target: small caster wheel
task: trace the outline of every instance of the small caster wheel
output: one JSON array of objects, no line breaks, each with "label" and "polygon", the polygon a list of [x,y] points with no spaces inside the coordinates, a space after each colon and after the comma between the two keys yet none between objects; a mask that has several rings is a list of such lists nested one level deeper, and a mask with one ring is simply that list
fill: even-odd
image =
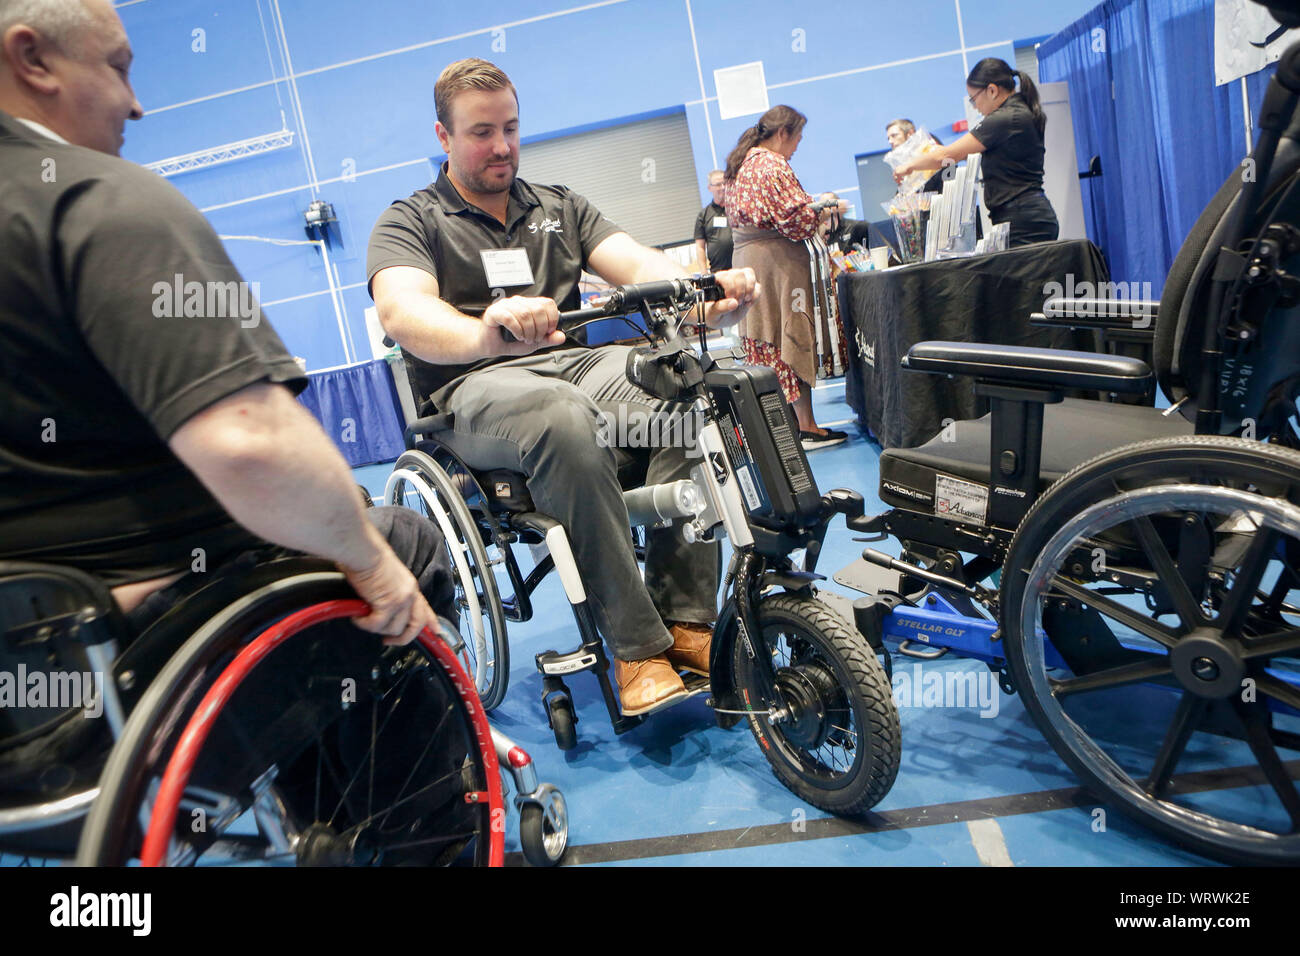
[{"label": "small caster wheel", "polygon": [[530,865],[537,867],[548,867],[557,865],[567,849],[568,827],[567,812],[563,796],[557,791],[553,795],[549,806],[545,809],[540,805],[531,802],[522,806],[520,813],[520,838],[524,857]]},{"label": "small caster wheel", "polygon": [[577,740],[575,726],[576,720],[571,701],[566,698],[555,698],[548,702],[548,710],[550,722],[558,748],[566,752],[575,748]]}]

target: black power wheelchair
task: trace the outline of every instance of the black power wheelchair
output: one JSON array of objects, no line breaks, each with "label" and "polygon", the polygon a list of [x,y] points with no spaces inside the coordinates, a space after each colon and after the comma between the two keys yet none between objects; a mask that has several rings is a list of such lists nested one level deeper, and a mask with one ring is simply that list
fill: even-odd
[{"label": "black power wheelchair", "polygon": [[79,865],[295,864],[300,865],[501,865],[504,851],[503,769],[514,775],[524,854],[532,863],[556,863],[568,836],[563,797],[549,784],[538,784],[529,756],[489,726],[471,681],[458,664],[459,637],[448,623],[435,635],[428,629],[409,647],[389,647],[349,622],[366,610],[334,566],[317,559],[247,555],[212,573],[191,575],[184,596],[135,634],[101,581],[68,567],[0,561],[0,671],[12,681],[0,712],[0,851],[26,857],[74,857]]},{"label": "black power wheelchair", "polygon": [[900,559],[870,549],[835,578],[870,595],[855,602],[873,641],[896,640],[905,654],[973,656],[1001,674],[1003,691],[1018,693],[1047,740],[1094,794],[1179,844],[1211,857],[1247,865],[1300,863],[1300,760],[1284,760],[1279,750],[1300,750],[1300,465],[1296,400],[1300,385],[1300,44],[1285,52],[1263,103],[1255,152],[1223,185],[1193,227],[1173,264],[1159,303],[1052,299],[1035,322],[1146,333],[1169,409],[1066,397],[1071,390],[1138,396],[1150,387],[1152,371],[1139,359],[1099,354],[949,342],[918,342],[903,360],[905,368],[930,374],[972,376],[991,413],[976,421],[957,422],[918,448],[885,450],[880,459],[880,497],[892,509],[866,522],[878,539],[899,539]]},{"label": "black power wheelchair", "polygon": [[[745,367],[740,353],[710,355],[701,325],[698,353],[683,330],[697,305],[722,295],[712,276],[620,286],[602,305],[560,316],[568,332],[588,322],[640,310],[650,344],[628,352],[627,377],[645,391],[697,415],[700,462],[689,479],[644,487],[646,454],[613,449],[630,521],[629,545],[641,550],[644,526],[673,524],[689,541],[710,542],[725,534],[733,550],[722,591],[729,595],[713,631],[709,678],[684,676],[692,693],[707,693],[720,725],[730,726],[745,718],[777,778],[807,802],[835,813],[861,813],[887,794],[899,767],[899,721],[879,652],[839,610],[815,591],[817,557],[831,520],[842,513],[851,529],[865,520],[863,498],[841,488],[821,495],[807,463],[792,415],[771,369]],[[531,619],[533,592],[550,573],[557,570],[575,618],[581,644],[571,651],[536,654],[546,715],[560,749],[575,747],[577,715],[565,680],[583,671],[595,674],[612,726],[620,734],[640,724],[648,715],[623,716],[608,674],[609,664],[565,530],[555,519],[536,510],[522,473],[471,467],[450,448],[448,415],[432,415],[410,423],[405,451],[388,480],[384,500],[423,511],[443,528],[455,573],[467,672],[476,675],[480,695],[490,709],[504,697],[509,670],[505,622]],[[524,544],[533,550],[533,568],[522,574],[513,548]]]}]

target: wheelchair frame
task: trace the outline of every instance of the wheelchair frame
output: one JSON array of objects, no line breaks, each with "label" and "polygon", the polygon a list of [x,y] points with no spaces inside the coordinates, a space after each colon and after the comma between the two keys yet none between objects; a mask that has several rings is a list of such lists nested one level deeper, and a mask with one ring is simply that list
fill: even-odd
[{"label": "wheelchair frame", "polygon": [[[629,355],[628,377],[650,394],[693,406],[704,418],[698,439],[703,458],[688,480],[625,491],[632,527],[679,519],[688,541],[712,541],[720,528],[735,548],[722,590],[731,593],[714,626],[708,677],[686,676],[688,696],[707,691],[719,725],[728,727],[745,717],[779,779],[810,803],[837,812],[861,812],[885,796],[897,771],[897,714],[874,649],[829,605],[814,599],[815,565],[831,518],[842,513],[852,529],[863,519],[862,495],[842,489],[818,494],[783,398],[771,411],[758,397],[779,388],[770,369],[743,369],[739,354],[714,359],[703,345],[697,358],[680,334],[680,322],[702,297],[718,291],[711,276],[620,287],[607,305],[560,316],[566,322],[602,317],[621,307],[638,307],[654,337],[652,346]],[[551,570],[558,570],[578,628],[580,645],[570,652],[545,651],[534,658],[543,679],[542,701],[560,749],[576,746],[576,715],[565,678],[580,671],[594,671],[613,730],[622,735],[650,714],[624,715],[608,675],[609,663],[565,530],[555,519],[519,505],[496,511],[498,497],[483,485],[497,472],[489,468],[476,472],[436,436],[449,425],[448,415],[434,415],[412,422],[406,429],[408,451],[399,459],[385,490],[387,504],[402,504],[401,483],[412,470],[441,473],[433,483],[448,490],[448,507],[428,495],[429,482],[411,483],[441,524],[468,502],[474,527],[463,531],[497,547],[514,594],[500,601],[509,620],[526,621],[532,616],[531,594]],[[788,640],[793,632],[827,662],[839,656],[838,674],[826,669],[815,688],[793,657],[783,669],[755,647],[759,640]],[[847,744],[860,749],[837,784],[809,748]],[[549,550],[525,577],[521,572],[510,545],[522,541]],[[718,402],[736,415],[735,437],[724,436]],[[462,582],[495,575],[491,568],[458,568]],[[750,518],[761,506],[755,481],[774,512],[765,522]],[[774,590],[808,604],[777,609]],[[461,598],[465,607],[482,605],[486,591]],[[751,688],[739,684],[734,671],[744,663]],[[468,565],[467,548],[453,549],[452,561]],[[795,568],[789,556],[804,549],[804,568]],[[777,626],[792,628],[770,639],[768,631]],[[857,732],[834,725],[857,721]],[[494,688],[490,696],[499,700],[505,688]],[[783,621],[768,624],[767,610]],[[798,465],[807,481],[794,481]]]},{"label": "wheelchair frame", "polygon": [[[128,718],[154,678],[141,682],[137,676],[172,658],[166,649],[175,647],[175,657],[192,657],[222,631],[223,622],[275,600],[280,595],[329,586],[346,589],[344,577],[327,564],[311,559],[283,559],[251,569],[252,592],[232,599],[225,584],[200,590],[199,616],[208,620],[190,635],[179,619],[187,610],[183,601],[159,630],[146,630],[148,648],[132,642],[124,620],[106,587],[91,575],[63,566],[0,561],[0,582],[38,612],[34,621],[29,614],[0,634],[9,646],[51,646],[67,642],[82,647],[90,667],[107,678],[101,684],[103,714],[113,748],[103,764],[99,784],[52,800],[0,808],[0,847],[20,855],[33,854],[26,838],[50,834],[49,843],[68,843],[74,828],[93,815],[106,783],[134,773],[138,757],[120,752]],[[519,814],[526,858],[536,865],[554,865],[567,846],[568,818],[563,794],[551,784],[539,782],[531,757],[507,736],[481,722],[492,808],[501,807],[500,775],[508,769],[515,786],[514,804]],[[257,660],[278,643],[309,624],[359,613],[365,605],[355,601],[311,606],[291,616],[297,627],[275,626],[249,644],[242,656]],[[421,640],[463,695],[468,715],[481,714],[471,679],[458,673],[457,644],[444,648],[445,636],[426,636]],[[79,718],[79,712],[72,711],[20,735],[22,742],[38,742],[51,726]],[[489,855],[492,865],[501,865],[501,838],[494,819],[488,829],[494,845]],[[12,619],[16,608],[11,604],[0,604],[6,618]],[[152,847],[154,862],[166,862],[165,854]],[[184,784],[172,795],[179,799]]]},{"label": "wheelchair frame", "polygon": [[[1080,465],[1040,494],[1040,469],[1045,405],[1061,402],[1066,390],[1077,389],[1120,395],[1149,393],[1153,374],[1136,358],[950,342],[923,342],[912,346],[902,366],[926,373],[975,377],[975,392],[991,405],[986,514],[978,524],[897,505],[865,522],[874,540],[897,537],[908,560],[895,559],[872,548],[836,575],[837,582],[868,593],[854,602],[856,622],[873,643],[897,639],[901,653],[928,660],[948,652],[982,661],[1000,675],[1003,691],[1026,693],[1026,707],[1054,748],[1082,779],[1153,827],[1210,855],[1245,863],[1300,863],[1300,796],[1274,748],[1300,749],[1300,734],[1273,726],[1272,715],[1300,716],[1300,672],[1273,667],[1258,676],[1270,683],[1264,696],[1268,717],[1235,702],[1233,680],[1245,674],[1240,661],[1267,653],[1229,629],[1237,619],[1237,605],[1214,639],[1191,628],[1178,637],[1195,649],[1168,653],[1162,680],[1144,684],[1183,695],[1145,786],[1152,808],[1118,782],[1126,772],[1094,755],[1086,759],[1062,749],[1063,731],[1049,733],[1047,696],[1059,707],[1051,679],[1018,688],[1005,639],[1008,614],[1039,659],[1025,671],[1033,682],[1042,670],[1069,666],[1028,606],[1002,607],[1006,575],[1040,572],[1012,565],[1016,544],[1033,519],[1045,520],[1035,503],[1086,478],[1099,485],[1107,467],[1117,474],[1123,460],[1178,447],[1181,440],[1135,441]],[[1295,448],[1296,438],[1279,407],[1293,413],[1298,386],[1292,378],[1286,395],[1270,379],[1263,382],[1274,405],[1253,413],[1241,400],[1247,391],[1227,353],[1231,342],[1252,343],[1270,309],[1297,305],[1296,279],[1283,269],[1284,260],[1300,252],[1300,235],[1293,224],[1273,221],[1300,181],[1300,167],[1276,185],[1277,204],[1255,237],[1251,224],[1272,185],[1269,174],[1282,133],[1293,120],[1300,97],[1300,43],[1286,51],[1261,108],[1257,177],[1246,180],[1213,243],[1219,254],[1199,349],[1198,390],[1178,400],[1196,397],[1195,437],[1217,436],[1225,425],[1254,414],[1265,421],[1260,435]],[[1272,784],[1292,820],[1292,830],[1275,841],[1234,822],[1180,820],[1160,808],[1185,743],[1196,730],[1231,734],[1249,744],[1266,784]],[[1056,571],[1044,593],[1059,585],[1083,613],[1098,614],[1087,598],[1103,593],[1059,584],[1063,576],[1141,593],[1144,587],[1167,596],[1148,607],[1157,617],[1169,603],[1182,622],[1198,611],[1180,578],[1190,573],[1179,565],[1167,581],[1168,555],[1150,571],[1154,584],[1124,568],[1089,575],[1087,562]],[[1273,464],[1285,471],[1291,500],[1243,496],[1213,485],[1152,485],[1172,500],[1204,501],[1203,509],[1232,507],[1234,502],[1279,501],[1280,525],[1266,525],[1242,503],[1263,549],[1282,524],[1299,527],[1300,459],[1279,454]],[[1033,322],[1124,332],[1130,341],[1136,337],[1133,317],[1148,318],[1159,303],[1051,300]],[[1088,618],[1065,621],[1058,615],[1056,638],[1070,642],[1075,664],[1105,661],[1107,682],[1091,686],[1122,686],[1114,656],[1151,651],[1113,634],[1115,647],[1088,649],[1096,658],[1079,657],[1088,641]],[[1275,547],[1258,551],[1253,567],[1281,560],[1275,589],[1299,581],[1294,552]],[[1215,459],[1235,449],[1269,448],[1237,437],[1194,444],[1212,473]],[[1104,503],[1143,499],[1138,491],[1124,492],[1114,478]],[[1088,512],[1100,528],[1109,517],[1098,503]],[[1203,689],[1182,682],[1189,667],[1206,684]],[[1148,677],[1133,663],[1131,683],[1156,677],[1154,665]],[[993,591],[978,584],[997,571],[1003,575]],[[1088,688],[1078,676],[1063,696]],[[1051,500],[1059,519],[1065,490]],[[1242,591],[1246,615],[1257,596]],[[1279,635],[1278,653],[1296,655]],[[1236,714],[1239,727],[1223,723],[1224,714]],[[1185,295],[1191,296],[1195,280],[1189,276]],[[1153,328],[1142,337],[1155,341]]]}]

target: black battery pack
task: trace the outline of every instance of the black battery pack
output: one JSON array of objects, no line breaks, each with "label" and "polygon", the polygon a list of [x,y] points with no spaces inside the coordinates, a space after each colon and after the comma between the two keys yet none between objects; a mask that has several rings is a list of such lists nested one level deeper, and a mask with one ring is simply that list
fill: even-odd
[{"label": "black battery pack", "polygon": [[794,531],[814,522],[820,514],[821,497],[799,439],[797,424],[772,368],[746,365],[725,358],[705,374],[705,386],[718,413],[718,424],[751,521],[776,531]]}]

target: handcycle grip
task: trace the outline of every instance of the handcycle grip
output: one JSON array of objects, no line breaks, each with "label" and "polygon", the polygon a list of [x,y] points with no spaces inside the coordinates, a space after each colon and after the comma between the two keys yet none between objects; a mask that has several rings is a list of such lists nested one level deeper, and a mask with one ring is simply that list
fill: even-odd
[{"label": "handcycle grip", "polygon": [[[706,302],[724,298],[725,294],[712,274],[691,278],[679,278],[624,285],[615,288],[600,306],[566,312],[559,315],[559,323],[573,323],[624,314],[646,304],[684,299],[699,293]],[[502,325],[499,329],[504,342],[515,342],[519,340]]]}]

